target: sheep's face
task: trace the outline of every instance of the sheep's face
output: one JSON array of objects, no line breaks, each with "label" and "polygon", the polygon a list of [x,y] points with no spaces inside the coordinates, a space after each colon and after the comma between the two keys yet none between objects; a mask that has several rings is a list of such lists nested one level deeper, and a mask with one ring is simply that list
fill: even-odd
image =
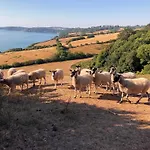
[{"label": "sheep's face", "polygon": [[110,70],[110,74],[113,74],[116,70],[116,68],[115,67],[111,67]]},{"label": "sheep's face", "polygon": [[120,74],[113,74],[113,81],[114,83],[119,81],[121,76]]},{"label": "sheep's face", "polygon": [[32,77],[31,75],[28,75],[29,79],[30,81]]},{"label": "sheep's face", "polygon": [[55,77],[56,71],[52,71],[52,78],[55,79]]},{"label": "sheep's face", "polygon": [[95,76],[95,74],[97,70],[97,68],[93,68],[91,73],[94,78]]},{"label": "sheep's face", "polygon": [[78,71],[74,70],[72,70],[74,71],[70,70],[71,74],[70,72],[70,76],[71,78],[77,75]]}]

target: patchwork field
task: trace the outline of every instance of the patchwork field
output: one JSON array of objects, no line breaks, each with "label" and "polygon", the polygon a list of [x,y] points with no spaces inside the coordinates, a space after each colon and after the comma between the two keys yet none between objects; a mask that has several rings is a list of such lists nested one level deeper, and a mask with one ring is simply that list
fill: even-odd
[{"label": "patchwork field", "polygon": [[24,62],[29,60],[33,60],[41,58],[42,60],[42,58],[46,58],[50,57],[56,53],[56,48],[54,47],[50,47],[52,48],[46,48],[35,50],[21,51],[15,52],[1,53],[0,56],[0,65],[5,64],[11,64],[15,62]]},{"label": "patchwork field", "polygon": [[103,42],[105,42],[111,40],[116,39],[119,33],[114,33],[110,34],[106,34],[100,35],[95,35],[95,37],[93,38],[88,38],[81,40],[71,42],[72,46],[80,46],[82,44],[83,45],[87,43],[87,44],[96,43],[96,41]]},{"label": "patchwork field", "polygon": [[[70,74],[69,70],[71,65],[80,61],[85,61],[83,60],[77,60],[44,64],[18,68],[26,70],[28,72],[40,68],[46,69],[47,73],[47,84],[39,88],[37,82],[37,86],[34,89],[30,83],[30,89],[22,91],[21,93],[18,87],[18,91],[9,96],[1,97],[1,107],[4,107],[0,111],[0,144],[0,149],[49,149],[54,150],[59,149],[63,150],[80,149],[85,150],[92,149],[97,150],[101,149],[105,150],[109,149],[114,150],[125,150],[129,149],[136,150],[148,150],[150,146],[149,140],[150,138],[150,106],[144,97],[138,105],[134,104],[139,97],[131,97],[132,104],[126,103],[118,104],[117,101],[120,97],[117,93],[113,96],[111,92],[107,91],[103,88],[99,88],[98,94],[94,94],[94,88],[92,88],[92,94],[90,99],[84,91],[83,98],[73,98],[74,94],[74,90],[69,88],[71,81],[69,74]],[[62,88],[59,84],[57,91],[54,88],[54,83],[51,79],[51,74],[47,71],[56,68],[63,68],[65,75]],[[2,124],[8,125],[6,127]]]},{"label": "patchwork field", "polygon": [[[70,43],[74,46],[80,46],[81,44],[83,45],[87,43],[87,44],[96,43],[96,41],[103,42],[105,42],[111,40],[116,39],[119,33],[110,33],[112,34],[107,34],[95,35],[95,37],[93,38],[86,38],[86,35],[85,37],[86,39],[74,41]],[[44,46],[44,45],[46,46],[56,44],[56,40],[48,40],[50,41],[41,42],[37,44],[34,45],[36,46]],[[67,38],[63,38],[59,39],[63,45],[66,45],[66,42],[72,39],[73,38],[77,38],[75,37],[71,37]]]}]

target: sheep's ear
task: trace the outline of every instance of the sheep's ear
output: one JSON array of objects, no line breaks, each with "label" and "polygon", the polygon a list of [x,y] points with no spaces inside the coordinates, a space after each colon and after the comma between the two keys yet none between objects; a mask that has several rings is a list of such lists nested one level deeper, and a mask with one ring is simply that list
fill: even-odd
[{"label": "sheep's ear", "polygon": [[52,72],[50,69],[49,72]]},{"label": "sheep's ear", "polygon": [[104,70],[99,70],[99,73],[102,73],[103,71]]},{"label": "sheep's ear", "polygon": [[91,75],[92,73],[92,71],[85,71]]},{"label": "sheep's ear", "polygon": [[72,69],[68,70],[71,72],[72,72]]}]

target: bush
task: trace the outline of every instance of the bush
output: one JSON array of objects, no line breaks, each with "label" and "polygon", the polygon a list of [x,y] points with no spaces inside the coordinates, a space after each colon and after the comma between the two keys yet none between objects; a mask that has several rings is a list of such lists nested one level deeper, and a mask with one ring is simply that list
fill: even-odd
[{"label": "bush", "polygon": [[87,38],[91,38],[95,37],[94,34],[89,34],[88,33]]},{"label": "bush", "polygon": [[146,64],[148,65],[145,65],[141,72],[143,74],[150,74],[150,64]]}]

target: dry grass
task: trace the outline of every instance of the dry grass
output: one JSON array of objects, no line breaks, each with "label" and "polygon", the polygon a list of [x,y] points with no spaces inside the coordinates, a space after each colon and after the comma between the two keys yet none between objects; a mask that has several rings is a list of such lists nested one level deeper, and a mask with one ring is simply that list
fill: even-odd
[{"label": "dry grass", "polygon": [[[52,45],[56,44],[56,40],[48,40],[48,41],[37,43],[39,44],[35,44],[35,46],[45,46]],[[66,45],[66,42],[73,38],[75,38],[77,36],[73,37],[63,38],[59,39],[63,45]]]},{"label": "dry grass", "polygon": [[[87,38],[85,37],[86,39],[75,41],[74,41],[70,43],[74,46],[80,46],[81,44],[85,45],[83,44],[89,43],[87,44],[94,43],[97,41],[103,42],[111,40],[116,39],[119,33],[111,33],[111,34],[95,35],[95,37],[93,38]],[[56,44],[56,40],[50,40],[42,42],[41,42],[37,44],[34,45],[36,46],[46,46]],[[66,42],[73,38],[76,38],[76,36],[74,37],[63,38],[59,39],[63,45],[66,45]]]},{"label": "dry grass", "polygon": [[[149,149],[150,145],[149,141],[150,137],[150,112],[149,105],[146,104],[147,101],[145,97],[138,105],[126,103],[118,104],[115,102],[120,98],[116,95],[112,96],[110,92],[106,92],[103,88],[99,89],[99,94],[95,95],[92,89],[92,95],[89,99],[84,92],[82,100],[81,98],[73,99],[74,91],[68,88],[69,84],[70,84],[69,69],[72,64],[82,60],[75,60],[73,61],[59,62],[18,68],[29,71],[40,68],[44,68],[48,71],[50,69],[60,68],[64,69],[65,73],[64,83],[62,87],[58,86],[58,90],[54,90],[54,86],[49,73],[47,73],[47,85],[44,85],[40,90],[37,85],[34,89],[30,84],[30,89],[22,92],[18,91],[10,96],[1,96],[0,122],[0,149],[9,149],[13,150],[22,149],[31,149],[35,150],[40,149],[49,149],[54,150],[59,149],[63,150],[80,149],[84,150],[91,149],[97,150],[101,149],[105,150],[109,149],[114,150],[125,150],[129,149],[136,150],[144,150]],[[131,97],[132,102],[136,101],[138,97]]]},{"label": "dry grass", "polygon": [[74,53],[74,52],[78,52],[89,53],[96,54],[100,53],[100,51],[104,49],[108,44],[93,44],[91,45],[87,45],[79,47],[74,48],[70,48],[70,51]]},{"label": "dry grass", "polygon": [[11,64],[15,62],[24,62],[29,60],[33,60],[41,58],[42,60],[42,58],[46,58],[50,57],[56,53],[56,48],[54,47],[50,47],[52,48],[46,48],[35,50],[22,51],[16,52],[1,53],[0,56],[0,65],[5,64]]},{"label": "dry grass", "polygon": [[111,34],[97,35],[96,34],[94,38],[89,38],[81,40],[71,42],[72,46],[80,46],[81,44],[84,45],[87,43],[89,44],[92,43],[96,43],[96,41],[103,42],[105,42],[111,40],[116,39],[119,33],[113,33]]}]

